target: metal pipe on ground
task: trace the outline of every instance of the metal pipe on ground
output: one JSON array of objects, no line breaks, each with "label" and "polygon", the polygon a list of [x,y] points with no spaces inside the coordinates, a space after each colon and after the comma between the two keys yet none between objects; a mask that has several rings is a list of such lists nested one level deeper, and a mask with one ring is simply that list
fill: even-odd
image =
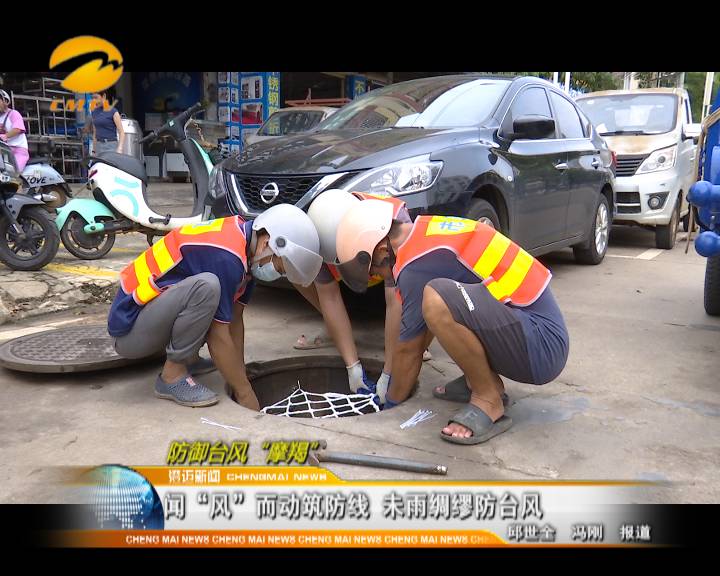
[{"label": "metal pipe on ground", "polygon": [[439,475],[446,475],[448,470],[446,466],[426,463],[412,460],[379,456],[341,452],[324,451],[326,444],[323,440],[320,445],[321,449],[310,452],[309,459],[312,464],[317,465],[322,462],[338,463],[370,467]]}]

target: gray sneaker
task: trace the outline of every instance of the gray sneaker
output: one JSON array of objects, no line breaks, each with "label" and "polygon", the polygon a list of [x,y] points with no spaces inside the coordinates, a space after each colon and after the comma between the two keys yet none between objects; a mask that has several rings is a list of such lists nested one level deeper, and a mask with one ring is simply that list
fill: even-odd
[{"label": "gray sneaker", "polygon": [[199,375],[211,372],[217,369],[214,362],[211,358],[205,358],[201,357],[198,361],[192,363],[187,366],[189,373],[193,376]]},{"label": "gray sneaker", "polygon": [[216,404],[219,400],[218,395],[202,384],[197,382],[189,375],[188,375],[172,383],[168,384],[159,375],[156,381],[155,388],[155,395],[159,398],[172,400],[181,405],[191,407],[203,407]]}]

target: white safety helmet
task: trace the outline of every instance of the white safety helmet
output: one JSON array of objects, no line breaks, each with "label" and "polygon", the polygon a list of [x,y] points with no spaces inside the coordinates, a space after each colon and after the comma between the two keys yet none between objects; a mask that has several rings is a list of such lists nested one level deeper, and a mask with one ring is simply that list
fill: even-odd
[{"label": "white safety helmet", "polygon": [[304,286],[309,286],[316,278],[322,265],[322,258],[319,253],[319,240],[317,232],[313,223],[305,212],[293,205],[287,204],[279,204],[268,209],[257,217],[253,222],[252,227],[253,231],[266,230],[270,237],[268,245],[273,252],[282,259],[287,278],[290,282]]},{"label": "white safety helmet", "polygon": [[361,202],[347,211],[339,225],[337,235],[337,269],[345,283],[355,292],[362,293],[367,290],[367,283],[372,261],[372,256],[379,243],[389,235],[393,220],[393,204],[380,200],[370,199]]},{"label": "white safety helmet", "polygon": [[8,104],[10,104],[11,100],[11,99],[8,93],[4,90],[0,89],[0,98],[1,98]]},{"label": "white safety helmet", "polygon": [[307,213],[317,229],[320,245],[320,253],[326,263],[334,264],[337,258],[336,243],[337,230],[340,222],[348,210],[360,202],[359,198],[348,192],[337,189],[330,189],[320,194],[311,204]]}]

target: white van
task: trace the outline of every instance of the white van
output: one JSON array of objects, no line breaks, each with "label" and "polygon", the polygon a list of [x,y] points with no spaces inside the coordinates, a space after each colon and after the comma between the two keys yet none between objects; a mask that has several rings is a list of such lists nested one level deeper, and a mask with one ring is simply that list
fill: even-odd
[{"label": "white van", "polygon": [[700,133],[700,124],[693,124],[688,94],[684,89],[657,88],[626,91],[601,91],[580,96],[575,100],[616,155],[615,204],[614,224],[635,224],[654,229],[656,247],[669,250],[674,246],[679,222],[683,222],[686,231],[688,226],[689,208],[686,198],[689,188],[695,180],[693,172],[697,140]]},{"label": "white van", "polygon": [[273,113],[263,125],[259,128],[255,134],[246,134],[243,139],[246,146],[277,137],[309,131],[338,110],[338,108],[315,106],[298,106],[280,109]]}]

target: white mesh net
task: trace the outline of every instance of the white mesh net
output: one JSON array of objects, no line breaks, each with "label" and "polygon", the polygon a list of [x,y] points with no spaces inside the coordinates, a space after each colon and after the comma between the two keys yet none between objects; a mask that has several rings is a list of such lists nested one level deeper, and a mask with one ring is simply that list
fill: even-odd
[{"label": "white mesh net", "polygon": [[297,388],[287,397],[269,406],[264,407],[261,412],[267,414],[291,417],[332,418],[367,414],[380,411],[379,407],[373,400],[373,395],[358,394],[324,393],[315,393],[303,391],[298,382]]}]

